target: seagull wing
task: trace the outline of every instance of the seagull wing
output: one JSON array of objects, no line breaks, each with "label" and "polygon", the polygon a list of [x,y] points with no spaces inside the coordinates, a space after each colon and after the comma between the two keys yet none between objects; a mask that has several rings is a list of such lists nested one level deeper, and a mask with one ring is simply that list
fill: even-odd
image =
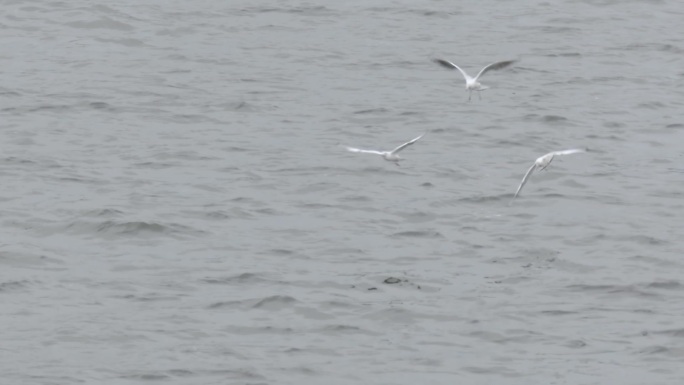
[{"label": "seagull wing", "polygon": [[511,60],[507,61],[503,61],[490,64],[486,66],[479,72],[475,78],[475,80],[479,79],[482,75],[491,70],[497,70],[505,68],[516,62],[516,60]]},{"label": "seagull wing", "polygon": [[552,154],[557,155],[566,155],[584,152],[588,151],[585,149],[568,149],[570,150],[565,150],[552,152]]},{"label": "seagull wing", "polygon": [[433,59],[434,62],[448,69],[455,69],[459,70],[466,80],[472,79],[466,72],[456,65],[449,61],[441,59]]},{"label": "seagull wing", "polygon": [[371,150],[365,150],[351,147],[347,147],[347,150],[351,152],[360,153],[364,153],[373,154],[382,155],[385,153],[381,151]]},{"label": "seagull wing", "polygon": [[406,147],[414,143],[420,139],[426,134],[424,132],[423,134],[397,147],[393,150],[392,149],[391,154],[395,154],[402,150]]},{"label": "seagull wing", "polygon": [[517,197],[523,187],[527,182],[529,178],[537,166],[536,161],[528,170],[524,177],[523,178],[513,198]]}]

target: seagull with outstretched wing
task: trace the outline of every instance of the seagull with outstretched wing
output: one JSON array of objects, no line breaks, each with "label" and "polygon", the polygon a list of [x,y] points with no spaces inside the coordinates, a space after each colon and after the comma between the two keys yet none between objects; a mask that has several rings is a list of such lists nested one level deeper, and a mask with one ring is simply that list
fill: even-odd
[{"label": "seagull with outstretched wing", "polygon": [[456,69],[461,72],[466,82],[465,88],[469,93],[469,102],[471,98],[472,91],[478,91],[478,96],[482,99],[479,92],[489,88],[480,84],[478,80],[482,75],[491,70],[499,70],[508,67],[517,61],[515,60],[502,61],[490,64],[484,67],[474,78],[470,76],[462,69],[453,63],[449,61],[441,59],[433,59],[434,62],[448,69]]},{"label": "seagull with outstretched wing", "polygon": [[399,157],[398,153],[402,150],[408,146],[413,144],[422,138],[425,134],[425,133],[401,145],[390,151],[367,150],[351,147],[347,147],[347,150],[351,152],[362,153],[374,154],[382,156],[385,160],[393,162],[397,165],[399,161],[404,158]]},{"label": "seagull with outstretched wing", "polygon": [[522,180],[514,196],[515,199],[519,194],[521,190],[535,170],[541,171],[547,168],[553,160],[555,156],[574,154],[589,151],[586,149],[568,149],[570,150],[555,151],[544,155],[536,159],[532,166],[528,170]]}]

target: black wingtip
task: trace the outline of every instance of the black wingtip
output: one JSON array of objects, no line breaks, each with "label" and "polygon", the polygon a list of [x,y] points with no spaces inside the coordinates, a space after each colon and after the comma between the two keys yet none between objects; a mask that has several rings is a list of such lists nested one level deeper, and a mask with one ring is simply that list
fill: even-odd
[{"label": "black wingtip", "polygon": [[502,69],[510,66],[516,63],[519,60],[510,60],[506,61],[500,62],[498,68]]},{"label": "black wingtip", "polygon": [[442,59],[435,58],[431,60],[434,62],[448,69],[453,69],[455,68],[451,63],[447,61]]}]

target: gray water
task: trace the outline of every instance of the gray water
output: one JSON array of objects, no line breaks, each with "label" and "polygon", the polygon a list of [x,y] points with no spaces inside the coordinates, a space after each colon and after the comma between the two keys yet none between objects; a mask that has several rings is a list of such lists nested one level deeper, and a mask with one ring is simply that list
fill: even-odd
[{"label": "gray water", "polygon": [[[678,384],[684,381],[684,262],[682,251],[684,196],[684,6],[681,1],[274,1],[2,1],[0,52],[0,296],[1,384]],[[481,82],[491,88],[469,102],[460,76],[431,62],[434,57],[454,61],[472,74],[491,61],[518,59],[515,67],[485,74]],[[517,200],[511,198],[528,166],[547,151],[586,146],[591,152],[556,159],[546,171],[534,175]],[[400,168],[375,156],[349,153],[343,147],[391,148],[424,132],[427,136],[404,151]]]}]

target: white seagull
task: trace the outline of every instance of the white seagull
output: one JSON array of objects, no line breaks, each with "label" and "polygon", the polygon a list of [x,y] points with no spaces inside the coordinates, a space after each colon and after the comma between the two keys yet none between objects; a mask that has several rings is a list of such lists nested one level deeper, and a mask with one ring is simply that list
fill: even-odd
[{"label": "white seagull", "polygon": [[480,84],[478,81],[482,75],[491,70],[497,70],[505,68],[516,62],[516,60],[502,61],[490,64],[484,67],[474,78],[470,76],[462,69],[453,63],[449,61],[441,59],[434,59],[433,61],[448,69],[455,69],[459,70],[465,79],[466,83],[465,89],[469,92],[469,102],[471,98],[472,91],[478,91],[478,95],[481,100],[481,96],[479,92],[489,88]]},{"label": "white seagull", "polygon": [[534,163],[528,170],[521,182],[514,196],[514,198],[518,196],[521,190],[528,180],[533,172],[536,170],[542,171],[548,167],[554,158],[555,156],[572,154],[584,152],[589,151],[586,149],[568,149],[570,150],[555,151],[544,155],[536,159]]},{"label": "white seagull", "polygon": [[398,166],[399,164],[398,162],[403,159],[398,156],[398,153],[406,147],[414,143],[423,137],[425,134],[425,133],[401,145],[390,151],[365,150],[351,147],[347,147],[347,150],[351,152],[372,154],[381,155],[385,160],[393,162]]}]

